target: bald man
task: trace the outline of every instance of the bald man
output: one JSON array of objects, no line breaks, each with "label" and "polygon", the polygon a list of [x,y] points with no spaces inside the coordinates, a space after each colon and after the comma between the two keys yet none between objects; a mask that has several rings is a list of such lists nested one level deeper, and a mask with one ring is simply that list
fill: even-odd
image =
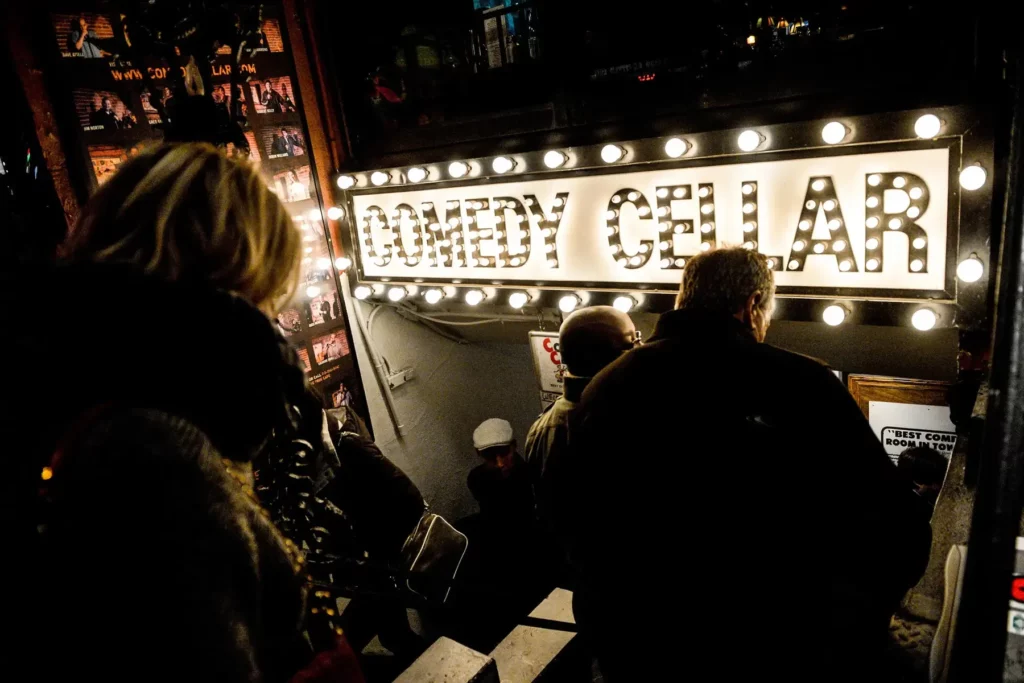
[{"label": "bald man", "polygon": [[566,471],[565,455],[569,422],[584,390],[593,377],[636,344],[637,334],[634,324],[628,315],[610,306],[595,306],[578,310],[565,319],[559,331],[560,358],[568,371],[564,379],[563,394],[535,421],[528,434],[525,444],[525,458],[534,486],[539,515],[544,524],[551,525],[566,501],[553,500],[553,493],[561,494],[563,487],[552,479],[559,479],[558,470]]}]

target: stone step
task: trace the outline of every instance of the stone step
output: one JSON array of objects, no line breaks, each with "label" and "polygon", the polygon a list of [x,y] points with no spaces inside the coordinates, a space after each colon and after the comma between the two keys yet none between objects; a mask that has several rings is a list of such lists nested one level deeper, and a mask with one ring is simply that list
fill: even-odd
[{"label": "stone step", "polygon": [[[576,634],[572,632],[519,624],[490,654],[497,666],[501,683],[530,683],[539,677],[573,639]],[[557,588],[530,614],[531,618],[570,624],[575,624],[572,609],[572,591]]]},{"label": "stone step", "polygon": [[436,641],[407,669],[396,679],[393,683],[499,683],[498,671],[492,658],[462,645],[446,637],[441,637]]}]

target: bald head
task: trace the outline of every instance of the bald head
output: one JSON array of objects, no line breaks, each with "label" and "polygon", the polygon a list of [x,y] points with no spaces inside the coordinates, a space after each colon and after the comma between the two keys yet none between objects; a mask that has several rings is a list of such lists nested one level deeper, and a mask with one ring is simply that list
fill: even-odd
[{"label": "bald head", "polygon": [[572,375],[583,377],[592,377],[632,347],[636,334],[635,326],[628,315],[610,306],[594,306],[575,311],[565,319],[559,330],[560,353],[562,360]]}]

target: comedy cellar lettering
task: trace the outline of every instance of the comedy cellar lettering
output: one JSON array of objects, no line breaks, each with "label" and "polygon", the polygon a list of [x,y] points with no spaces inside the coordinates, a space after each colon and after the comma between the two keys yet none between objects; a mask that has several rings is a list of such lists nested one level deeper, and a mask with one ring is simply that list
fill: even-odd
[{"label": "comedy cellar lettering", "polygon": [[926,149],[586,175],[507,182],[352,193],[353,233],[364,278],[404,280],[422,278],[515,283],[639,283],[676,286],[688,256],[718,246],[745,246],[765,254],[776,271],[776,281],[783,288],[942,291],[946,283],[950,162],[949,148]]}]

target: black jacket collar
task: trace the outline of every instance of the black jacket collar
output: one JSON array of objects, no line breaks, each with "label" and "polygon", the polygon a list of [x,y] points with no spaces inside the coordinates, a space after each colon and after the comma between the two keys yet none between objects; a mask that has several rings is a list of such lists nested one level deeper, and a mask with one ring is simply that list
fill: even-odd
[{"label": "black jacket collar", "polygon": [[735,317],[725,314],[716,313],[700,310],[678,309],[665,313],[660,317],[651,340],[651,343],[668,339],[699,338],[710,338],[724,340],[738,340],[756,343],[752,330]]}]

